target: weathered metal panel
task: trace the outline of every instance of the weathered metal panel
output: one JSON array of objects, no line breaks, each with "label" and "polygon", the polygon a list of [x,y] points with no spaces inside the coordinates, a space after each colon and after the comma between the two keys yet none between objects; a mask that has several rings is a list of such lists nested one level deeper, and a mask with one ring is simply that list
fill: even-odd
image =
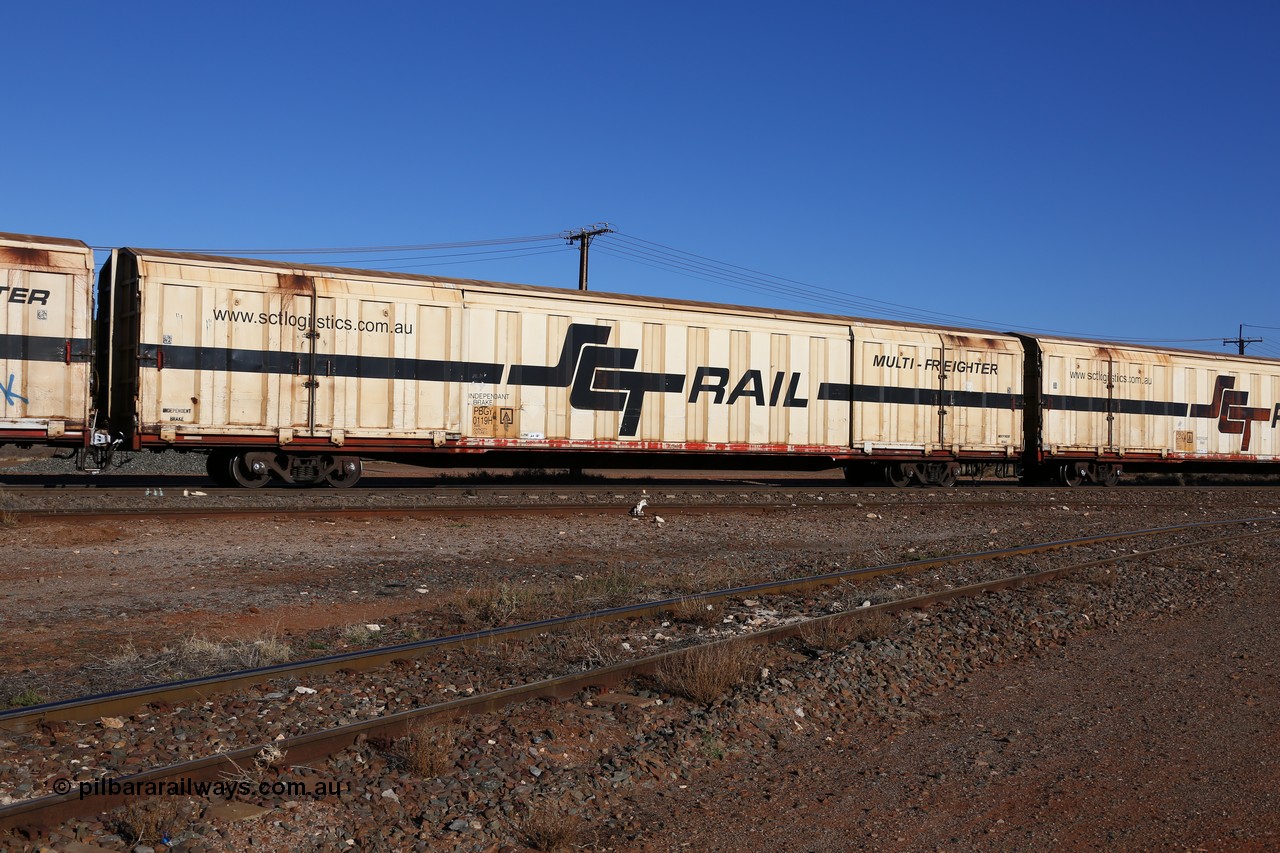
[{"label": "weathered metal panel", "polygon": [[854,425],[851,440],[854,447],[895,452],[930,453],[941,451],[955,455],[1006,456],[1017,454],[1022,446],[1022,393],[1021,344],[1014,338],[1001,335],[947,335],[926,327],[909,328],[858,323],[852,329],[855,351],[852,388]]},{"label": "weathered metal panel", "polygon": [[81,444],[88,416],[91,304],[90,289],[93,267],[93,251],[78,241],[27,235],[0,233],[0,443],[55,440],[59,443]]},{"label": "weathered metal panel", "polygon": [[[146,429],[176,428],[175,442],[287,436],[290,441],[438,443],[445,434],[464,447],[642,448],[648,450],[731,450],[848,455],[851,439],[856,452],[1003,455],[1021,444],[1019,344],[1014,338],[889,324],[830,322],[823,316],[502,285],[156,253],[138,253],[143,302],[140,349],[155,358],[142,361],[139,412]],[[165,419],[188,406],[190,419]]]},{"label": "weathered metal panel", "polygon": [[1280,363],[1273,360],[1056,339],[1038,339],[1043,352],[1044,423],[1041,443],[1050,455],[1109,455],[1141,458],[1264,460],[1277,459],[1276,414],[1280,399]]}]

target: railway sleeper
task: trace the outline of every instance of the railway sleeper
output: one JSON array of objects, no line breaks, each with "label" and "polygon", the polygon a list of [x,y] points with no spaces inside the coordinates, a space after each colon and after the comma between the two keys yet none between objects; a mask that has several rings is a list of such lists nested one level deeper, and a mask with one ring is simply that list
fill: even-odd
[{"label": "railway sleeper", "polygon": [[359,457],[322,454],[288,454],[275,451],[246,451],[221,449],[210,452],[206,461],[206,471],[217,485],[227,487],[259,488],[274,480],[287,484],[316,486],[322,484],[337,488],[347,488],[355,484],[362,476],[362,463]]}]

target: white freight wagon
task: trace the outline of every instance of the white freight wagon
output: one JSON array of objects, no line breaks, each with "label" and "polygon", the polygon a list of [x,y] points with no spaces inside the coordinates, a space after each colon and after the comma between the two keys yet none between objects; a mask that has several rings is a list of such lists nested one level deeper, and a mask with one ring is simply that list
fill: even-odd
[{"label": "white freight wagon", "polygon": [[467,464],[692,465],[847,466],[854,476],[887,471],[898,481],[952,482],[960,462],[1015,460],[1023,448],[1021,343],[1010,336],[816,315],[537,287],[127,249],[115,251],[100,278],[99,300],[113,323],[101,329],[99,358],[111,380],[98,403],[126,448],[209,450],[211,475],[252,487],[273,478],[347,486],[360,476],[360,458],[396,458],[439,466],[463,455]]},{"label": "white freight wagon", "polygon": [[91,284],[94,263],[92,250],[80,241],[0,232],[0,397],[0,444],[34,444],[79,447],[85,440],[88,411],[91,350]]},{"label": "white freight wagon", "polygon": [[1280,416],[1280,361],[1078,340],[1040,337],[1028,340],[1028,357],[1039,370],[1040,451],[1045,468],[1056,469],[1063,481],[1073,485],[1086,475],[1101,482],[1112,481],[1120,465],[1130,469],[1177,466],[1183,470],[1221,470],[1279,459],[1276,426]]}]

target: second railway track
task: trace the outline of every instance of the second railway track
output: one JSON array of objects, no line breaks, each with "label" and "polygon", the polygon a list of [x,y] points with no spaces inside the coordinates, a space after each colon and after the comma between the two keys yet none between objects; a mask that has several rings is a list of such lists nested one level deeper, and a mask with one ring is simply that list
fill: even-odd
[{"label": "second railway track", "polygon": [[[358,669],[412,660],[416,656],[438,654],[444,649],[507,643],[607,621],[650,618],[683,606],[712,607],[729,599],[756,603],[768,596],[807,595],[817,588],[880,577],[881,589],[856,587],[856,595],[876,601],[866,612],[925,606],[929,603],[1055,576],[1060,573],[1138,557],[1148,557],[1172,549],[1201,547],[1240,539],[1242,535],[1272,535],[1279,529],[1275,518],[1253,518],[1190,524],[949,557],[748,586],[583,615],[514,626],[398,647],[228,676],[224,681],[210,680],[54,705],[6,715],[0,721],[12,730],[43,724],[129,713],[128,706],[150,705],[154,709],[142,717],[155,726],[168,705],[206,702],[214,692],[273,680],[287,689],[303,676],[313,685],[320,673],[342,671],[348,679]],[[569,695],[591,684],[615,684],[657,664],[658,657],[638,654],[638,658],[571,675],[550,675],[539,684],[512,684],[513,674],[473,689],[478,696],[394,711],[388,702],[374,718],[343,725],[331,732],[315,731],[285,737],[279,744],[300,761],[349,744],[355,736],[397,731],[413,719],[446,716],[538,695]],[[974,565],[1066,550],[1094,549],[1139,537],[1165,537],[1183,540],[1135,553],[1116,553],[1081,564],[1046,568],[1038,564],[1026,564],[1014,572],[992,569],[985,580],[974,580]],[[267,738],[246,733],[240,738],[231,737],[216,753],[165,769],[144,770],[129,777],[137,780],[200,776],[225,772],[229,762],[248,761]],[[76,812],[72,797],[21,802],[0,812],[0,827]],[[815,604],[811,602],[791,609],[795,616],[772,619],[759,630],[740,632],[757,641],[773,635],[801,631],[799,619],[814,618]],[[902,573],[939,569],[950,565],[967,566],[962,574],[932,578],[931,584],[946,587],[922,593],[902,583]],[[1250,532],[1205,536],[1209,527],[1251,527]],[[278,718],[269,723],[276,731],[293,730]],[[728,621],[744,627],[746,621],[731,613]],[[99,765],[94,772],[111,776],[111,767]],[[423,674],[415,666],[410,676],[421,684]],[[691,632],[685,642],[697,642],[699,632]],[[885,588],[884,582],[891,578],[898,589]],[[122,734],[114,730],[109,735],[118,741]],[[786,610],[771,599],[770,608]],[[38,819],[39,808],[51,809]],[[115,775],[132,769],[116,768]],[[108,801],[95,799],[97,807]]]}]

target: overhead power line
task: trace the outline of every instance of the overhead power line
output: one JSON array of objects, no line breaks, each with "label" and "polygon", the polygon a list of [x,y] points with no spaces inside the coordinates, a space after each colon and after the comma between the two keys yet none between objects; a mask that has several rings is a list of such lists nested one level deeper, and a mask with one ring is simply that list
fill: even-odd
[{"label": "overhead power line", "polygon": [[862,316],[954,326],[965,325],[988,329],[1002,329],[1051,334],[1074,338],[1092,338],[1134,343],[1179,344],[1214,342],[1221,338],[1147,338],[1094,334],[1015,324],[935,311],[867,297],[860,297],[844,291],[774,275],[639,238],[624,232],[601,237],[596,246],[599,251],[642,265],[734,288],[792,300],[800,299],[829,307],[832,312],[849,312]]},{"label": "overhead power line", "polygon": [[[817,285],[748,268],[616,231],[608,222],[558,233],[424,244],[289,248],[180,248],[172,251],[196,254],[250,256],[328,256],[327,264],[393,271],[501,261],[572,251],[572,243],[579,243],[579,288],[585,289],[587,250],[593,243],[599,251],[627,262],[776,299],[781,297],[793,306],[805,302],[829,313],[941,325],[1013,330],[1070,337],[1102,339],[1133,343],[1184,344],[1220,341],[1239,345],[1256,344],[1255,351],[1276,354],[1274,347],[1258,338],[1244,339],[1244,328],[1280,330],[1276,327],[1242,323],[1239,339],[1122,337],[1027,326],[943,312],[858,295],[842,289]],[[435,254],[366,258],[361,255],[384,255],[409,252],[430,252]],[[109,247],[94,247],[107,252]]]},{"label": "overhead power line", "polygon": [[184,253],[223,255],[243,254],[252,256],[267,255],[371,254],[388,252],[427,251],[534,242],[546,242],[561,239],[562,234],[544,234],[447,243],[423,244],[343,247],[277,248],[180,248],[170,250]]}]

